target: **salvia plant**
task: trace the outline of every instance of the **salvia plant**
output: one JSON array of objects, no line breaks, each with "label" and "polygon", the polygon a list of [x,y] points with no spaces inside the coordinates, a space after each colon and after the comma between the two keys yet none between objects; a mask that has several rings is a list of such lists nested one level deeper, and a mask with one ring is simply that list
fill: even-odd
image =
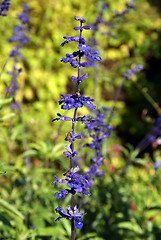
[{"label": "salvia plant", "polygon": [[[106,124],[107,119],[106,116],[107,109],[103,107],[101,108],[103,109],[95,111],[95,121],[87,123],[85,126],[85,127],[88,131],[89,135],[92,139],[92,142],[90,143],[85,144],[84,147],[87,147],[95,150],[95,154],[94,157],[91,158],[91,164],[89,168],[89,171],[85,173],[88,175],[89,175],[89,178],[91,181],[94,176],[102,176],[103,174],[103,172],[99,170],[99,168],[102,164],[103,159],[102,150],[102,144],[106,138],[109,138],[110,134],[110,133],[112,129],[109,125],[110,124]],[[91,182],[92,185],[92,180]]]},{"label": "salvia plant", "polygon": [[[97,39],[96,36],[97,32],[99,31],[100,25],[103,25],[105,28],[103,32],[101,32],[101,34],[102,36],[107,35],[109,41],[109,38],[113,38],[115,39],[118,37],[112,32],[115,26],[116,25],[117,25],[121,18],[125,18],[126,14],[130,12],[128,11],[131,9],[135,11],[136,9],[134,5],[134,2],[136,1],[130,1],[125,3],[125,8],[120,12],[116,10],[113,13],[111,17],[108,21],[106,20],[104,20],[104,16],[107,11],[111,12],[110,7],[110,6],[106,1],[102,1],[102,3],[98,4],[97,5],[98,10],[99,8],[98,14],[93,24],[91,24],[92,30],[92,32],[90,40],[89,40],[91,45],[94,46],[95,46],[95,52],[99,52]],[[94,62],[91,62],[91,66],[95,66]],[[107,40],[107,44],[108,46],[108,42]]]},{"label": "salvia plant", "polygon": [[[92,31],[90,39],[89,38],[90,44],[93,48],[93,53],[98,54],[99,54],[99,44],[97,38],[98,33],[100,33],[100,27],[103,26],[104,31],[101,31],[101,39],[103,36],[107,36],[105,48],[107,50],[109,43],[110,38],[117,39],[116,33],[115,35],[113,32],[114,28],[117,26],[121,19],[125,19],[126,15],[130,12],[130,10],[136,11],[136,7],[134,5],[135,0],[126,2],[125,5],[124,9],[120,12],[118,10],[112,11],[110,7],[110,4],[103,0],[98,5],[97,3],[98,13],[94,22],[94,23],[91,24]],[[96,98],[96,87],[98,80],[97,71],[98,73],[98,65],[95,64],[95,61],[88,59],[88,61],[89,65],[93,67],[95,69],[94,71],[93,78],[94,84],[93,93],[95,100]],[[112,13],[109,19],[107,20],[103,20],[105,19],[105,15],[107,12]]]},{"label": "salvia plant", "polygon": [[134,65],[136,66],[131,69],[129,68],[125,74],[124,72],[124,75],[120,84],[117,90],[114,101],[112,109],[111,108],[110,114],[108,118],[108,124],[109,124],[113,116],[117,101],[118,101],[119,95],[123,86],[124,83],[126,79],[129,80],[130,80],[132,76],[133,76],[138,72],[142,71],[143,69],[143,65]]},{"label": "salvia plant", "polygon": [[86,195],[90,195],[89,191],[90,183],[90,178],[89,174],[83,174],[85,175],[78,174],[79,168],[75,160],[75,156],[79,155],[75,148],[75,142],[77,139],[81,139],[81,135],[75,133],[75,128],[76,122],[80,122],[84,123],[91,122],[95,121],[95,119],[85,116],[79,117],[77,115],[79,107],[87,106],[91,110],[95,109],[95,106],[93,104],[94,99],[92,99],[81,94],[81,90],[80,86],[83,80],[88,77],[87,73],[81,76],[80,69],[88,66],[87,61],[81,60],[88,57],[94,60],[100,61],[102,59],[100,57],[90,51],[90,46],[88,46],[85,39],[82,35],[84,30],[90,30],[90,25],[84,25],[86,19],[75,16],[77,17],[73,18],[81,24],[73,28],[77,31],[79,31],[79,36],[74,36],[70,37],[64,36],[65,41],[60,45],[63,46],[70,42],[74,41],[78,43],[78,50],[70,54],[66,54],[66,57],[63,57],[61,61],[65,63],[69,63],[73,68],[77,68],[77,76],[72,76],[71,78],[73,82],[77,83],[77,89],[75,94],[61,95],[61,99],[58,104],[61,105],[61,109],[68,110],[74,109],[73,118],[64,116],[58,113],[58,118],[53,119],[53,121],[58,120],[67,121],[71,121],[72,126],[72,130],[67,133],[65,140],[70,143],[65,146],[66,151],[62,152],[70,161],[70,168],[64,173],[65,179],[60,179],[55,176],[55,180],[52,185],[55,185],[65,183],[69,188],[60,191],[55,193],[55,197],[58,199],[64,198],[66,194],[71,194],[71,206],[67,206],[66,210],[64,210],[61,205],[56,208],[56,212],[61,216],[56,219],[58,222],[61,218],[65,218],[71,221],[71,240],[75,240],[75,226],[80,230],[83,226],[83,213],[79,212],[78,208],[75,202],[75,197],[76,193]]},{"label": "salvia plant", "polygon": [[1,2],[0,7],[0,15],[3,16],[7,16],[6,12],[8,11],[11,3],[10,4],[10,0],[5,0]]},{"label": "salvia plant", "polygon": [[15,101],[16,91],[18,90],[19,86],[17,80],[17,78],[22,71],[22,70],[23,69],[18,67],[19,59],[24,59],[23,54],[22,56],[21,50],[23,47],[23,46],[27,44],[29,40],[29,38],[27,35],[28,29],[27,25],[29,24],[28,9],[28,4],[26,3],[23,5],[22,12],[23,13],[17,14],[17,19],[21,22],[16,26],[14,28],[14,32],[12,38],[8,39],[10,43],[15,42],[16,44],[14,50],[13,48],[9,55],[9,59],[12,58],[13,60],[13,64],[12,71],[8,72],[9,73],[11,77],[11,81],[9,85],[6,89],[6,96],[12,96],[13,98],[12,104],[11,105],[11,109],[13,110],[20,107],[20,105]]}]

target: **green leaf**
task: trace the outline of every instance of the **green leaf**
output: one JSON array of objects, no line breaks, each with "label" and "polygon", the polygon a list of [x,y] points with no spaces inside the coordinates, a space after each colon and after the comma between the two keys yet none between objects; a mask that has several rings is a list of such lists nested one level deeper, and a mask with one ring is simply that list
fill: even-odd
[{"label": "green leaf", "polygon": [[132,160],[136,160],[135,159],[137,156],[139,152],[139,150],[137,149],[133,151],[132,151],[130,155],[130,159]]},{"label": "green leaf", "polygon": [[4,116],[0,119],[0,121],[3,121],[15,116],[15,113],[11,112],[13,113],[10,113]]},{"label": "green leaf", "polygon": [[121,229],[125,229],[130,230],[138,234],[143,234],[143,230],[141,228],[137,223],[127,222],[119,222],[121,223],[117,224],[117,227]]},{"label": "green leaf", "polygon": [[26,157],[30,157],[38,155],[37,154],[36,150],[29,150],[25,151],[22,155],[21,153],[21,157],[25,158]]},{"label": "green leaf", "polygon": [[90,239],[97,240],[105,240],[103,238],[99,237],[98,237],[96,233],[88,233],[83,236],[77,239],[80,240],[86,240]]},{"label": "green leaf", "polygon": [[2,105],[10,103],[12,100],[12,98],[6,98],[4,99],[0,99],[0,105]]},{"label": "green leaf", "polygon": [[35,233],[37,233],[37,236],[52,236],[57,237],[61,236],[59,237],[63,236],[64,232],[64,230],[59,227],[55,226],[57,227],[51,227],[37,228],[35,229]]},{"label": "green leaf", "polygon": [[18,211],[15,207],[4,200],[2,199],[0,199],[0,204],[1,208],[3,208],[7,210],[11,213],[12,213],[17,216],[21,218],[22,219],[24,219],[24,217],[21,213],[21,212]]},{"label": "green leaf", "polygon": [[64,148],[64,144],[62,143],[55,145],[52,150],[51,154],[53,157],[57,157],[61,155],[62,155],[62,149]]},{"label": "green leaf", "polygon": [[131,162],[136,163],[137,163],[143,166],[143,168],[146,164],[145,160],[144,160],[140,158],[137,158],[135,159]]},{"label": "green leaf", "polygon": [[33,148],[38,151],[45,154],[47,153],[47,144],[45,142],[41,141],[37,142],[39,143],[34,143],[30,144],[30,147]]},{"label": "green leaf", "polygon": [[24,137],[23,130],[24,132],[24,125],[22,124],[21,124],[17,125],[17,126],[13,128],[11,138],[11,140],[15,141],[13,140],[15,140],[19,137],[20,138]]}]

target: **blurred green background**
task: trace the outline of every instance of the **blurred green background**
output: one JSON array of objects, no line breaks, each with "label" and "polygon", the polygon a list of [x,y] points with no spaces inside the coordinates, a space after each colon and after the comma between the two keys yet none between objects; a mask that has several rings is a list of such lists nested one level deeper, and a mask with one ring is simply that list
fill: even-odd
[{"label": "blurred green background", "polygon": [[[76,50],[77,44],[69,43],[62,48],[63,36],[72,36],[77,34],[73,28],[78,23],[74,20],[74,16],[85,17],[87,24],[93,24],[99,14],[101,1],[51,0],[27,1],[29,6],[30,30],[29,35],[30,43],[21,50],[25,59],[18,64],[24,71],[19,75],[18,82],[20,86],[15,99],[21,104],[21,112],[17,110],[10,115],[10,104],[4,102],[5,88],[10,84],[10,77],[7,73],[11,68],[13,64],[11,59],[7,65],[3,74],[0,79],[0,166],[1,171],[5,170],[7,173],[0,176],[0,239],[70,239],[70,226],[69,221],[53,222],[58,217],[54,209],[61,203],[64,207],[70,204],[70,195],[63,201],[56,200],[54,196],[56,190],[51,184],[56,174],[59,178],[69,167],[69,161],[63,156],[65,134],[71,127],[69,123],[51,122],[58,112],[68,116],[72,116],[72,110],[67,112],[61,110],[58,104],[61,94],[73,93],[73,86],[70,77],[76,74],[76,70],[71,68],[69,64],[60,63],[63,56]],[[134,3],[137,11],[129,10],[124,19],[120,17],[117,24],[110,30],[116,35],[116,39],[100,34],[110,28],[100,23],[96,37],[102,61],[96,65],[97,79],[95,84],[94,79],[95,70],[90,66],[87,70],[89,78],[82,83],[82,93],[95,99],[95,104],[99,107],[112,107],[117,89],[121,82],[124,74],[128,69],[140,64],[144,65],[144,70],[124,83],[111,123],[113,129],[110,139],[103,144],[104,163],[102,169],[106,171],[103,179],[95,179],[91,197],[86,197],[84,201],[84,226],[82,230],[77,232],[77,239],[117,239],[121,240],[138,239],[161,239],[160,211],[161,209],[160,172],[153,169],[153,160],[160,159],[160,147],[147,149],[139,158],[134,149],[139,142],[151,128],[160,113],[161,100],[160,96],[161,82],[161,74],[160,70],[161,62],[161,4],[160,0],[139,0]],[[0,17],[0,69],[2,69],[8,58],[9,53],[15,45],[7,41],[12,35],[14,26],[18,24],[16,17],[25,2],[16,0],[12,2],[7,17]],[[126,0],[105,1],[110,7],[103,10],[103,20],[108,21],[116,21],[113,17],[115,10],[122,11],[125,7]],[[84,149],[80,151],[80,164],[82,171],[86,171],[93,153]],[[84,37],[89,41],[92,31],[84,31]],[[79,115],[89,114],[86,108],[81,108]],[[30,165],[27,169],[24,159],[29,159]],[[83,130],[83,124],[77,127],[78,132]]]}]

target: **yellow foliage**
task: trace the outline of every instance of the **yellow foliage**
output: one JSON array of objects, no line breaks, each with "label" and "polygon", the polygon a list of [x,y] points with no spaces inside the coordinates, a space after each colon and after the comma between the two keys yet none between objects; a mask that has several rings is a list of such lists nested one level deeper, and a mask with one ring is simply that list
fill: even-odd
[{"label": "yellow foliage", "polygon": [[28,87],[26,87],[24,91],[24,95],[27,100],[32,100],[34,96],[32,89]]},{"label": "yellow foliage", "polygon": [[128,57],[129,55],[129,50],[128,45],[124,44],[120,46],[120,49],[122,57]]},{"label": "yellow foliage", "polygon": [[150,169],[149,173],[152,177],[155,173],[155,170],[153,168],[151,169]]},{"label": "yellow foliage", "polygon": [[106,55],[107,59],[115,60],[121,57],[120,51],[114,48],[110,48],[107,52]]},{"label": "yellow foliage", "polygon": [[157,30],[161,29],[161,18],[157,18],[159,19],[156,19],[152,22],[151,27],[153,29],[157,29]]}]

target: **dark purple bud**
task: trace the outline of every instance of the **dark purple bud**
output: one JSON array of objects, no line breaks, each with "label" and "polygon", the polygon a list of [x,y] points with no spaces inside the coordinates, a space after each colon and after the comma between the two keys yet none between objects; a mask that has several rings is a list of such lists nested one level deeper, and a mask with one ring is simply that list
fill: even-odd
[{"label": "dark purple bud", "polygon": [[84,62],[80,64],[80,66],[85,67],[89,64],[86,62]]},{"label": "dark purple bud", "polygon": [[75,16],[74,19],[78,21],[82,21],[80,22],[85,23],[86,22],[84,18],[80,18],[77,16]]},{"label": "dark purple bud", "polygon": [[81,30],[82,32],[83,28],[80,26],[76,26],[75,25],[74,30]]},{"label": "dark purple bud", "polygon": [[71,78],[73,82],[77,82],[78,81],[77,77],[73,76]]},{"label": "dark purple bud", "polygon": [[154,167],[155,170],[159,170],[160,168],[160,166],[161,162],[158,160],[156,160],[153,167]]},{"label": "dark purple bud", "polygon": [[79,66],[79,64],[77,60],[72,60],[71,62],[71,66],[75,68],[78,68]]},{"label": "dark purple bud", "polygon": [[66,190],[61,190],[60,188],[60,193],[56,192],[55,195],[56,198],[59,199],[64,198],[66,193],[67,195],[68,193],[68,191]]},{"label": "dark purple bud", "polygon": [[90,28],[91,30],[91,26],[87,25],[82,27],[84,28],[83,29],[89,30]]},{"label": "dark purple bud", "polygon": [[81,51],[89,51],[90,50],[90,46],[86,45],[88,44],[81,44],[83,43],[79,44],[78,49]]}]

